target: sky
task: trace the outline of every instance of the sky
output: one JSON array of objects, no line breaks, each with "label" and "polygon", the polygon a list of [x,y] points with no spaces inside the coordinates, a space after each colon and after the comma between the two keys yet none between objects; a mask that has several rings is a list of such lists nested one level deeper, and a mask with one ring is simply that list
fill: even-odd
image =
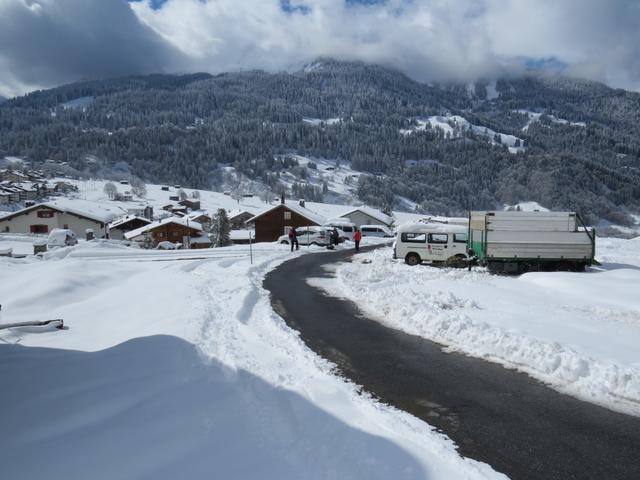
[{"label": "sky", "polygon": [[427,82],[445,81],[468,82],[531,69],[550,69],[570,75],[600,81],[615,87],[640,91],[640,0],[135,0],[0,0],[0,95],[8,97],[79,80],[148,73],[220,72],[253,69],[272,71],[295,70],[319,57],[371,62],[397,68],[417,80]]}]

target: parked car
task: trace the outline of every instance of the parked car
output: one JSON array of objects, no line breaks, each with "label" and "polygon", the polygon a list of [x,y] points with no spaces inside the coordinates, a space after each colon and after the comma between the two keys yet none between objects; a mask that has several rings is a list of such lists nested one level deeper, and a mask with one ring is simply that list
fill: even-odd
[{"label": "parked car", "polygon": [[78,243],[77,237],[73,231],[69,229],[64,229],[54,228],[49,234],[47,241],[47,247],[50,248],[55,247],[59,247],[72,246]]},{"label": "parked car", "polygon": [[369,236],[370,237],[377,237],[390,238],[394,236],[393,232],[390,231],[387,227],[380,225],[362,225],[360,228],[363,237]]},{"label": "parked car", "polygon": [[168,241],[163,241],[158,243],[158,244],[155,249],[164,250],[175,250],[183,248],[181,243],[175,243]]},{"label": "parked car", "polygon": [[[310,226],[308,227],[300,227],[296,228],[296,232],[299,245],[314,245],[325,246],[329,245],[329,238],[330,240],[329,229],[326,227],[322,227]],[[277,241],[280,244],[290,244],[290,240],[287,234],[279,237]]]},{"label": "parked car", "polygon": [[409,265],[417,265],[423,262],[442,263],[454,266],[466,266],[467,252],[468,228],[460,225],[433,223],[417,223],[399,227],[398,234],[393,246],[394,258],[403,259]]},{"label": "parked car", "polygon": [[331,229],[336,228],[338,231],[340,239],[340,242],[344,242],[346,240],[352,241],[356,226],[354,223],[347,221],[335,220],[331,220],[324,225],[327,229]]}]

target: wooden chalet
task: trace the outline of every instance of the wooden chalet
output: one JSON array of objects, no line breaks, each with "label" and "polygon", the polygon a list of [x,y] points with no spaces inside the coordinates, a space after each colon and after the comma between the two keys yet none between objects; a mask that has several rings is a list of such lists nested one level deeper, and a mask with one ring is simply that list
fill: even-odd
[{"label": "wooden chalet", "polygon": [[191,221],[187,218],[170,217],[159,221],[154,222],[132,231],[125,233],[125,239],[135,241],[144,244],[149,241],[151,247],[155,247],[161,242],[165,241],[185,244],[185,237],[189,237],[186,242],[190,244],[190,248],[209,248],[211,243],[199,223]]},{"label": "wooden chalet", "polygon": [[306,226],[319,226],[323,224],[325,219],[317,214],[295,203],[291,203],[281,202],[281,203],[262,212],[249,219],[246,223],[253,223],[255,231],[255,242],[271,242],[275,241],[282,235],[288,233],[290,228],[296,228]]}]

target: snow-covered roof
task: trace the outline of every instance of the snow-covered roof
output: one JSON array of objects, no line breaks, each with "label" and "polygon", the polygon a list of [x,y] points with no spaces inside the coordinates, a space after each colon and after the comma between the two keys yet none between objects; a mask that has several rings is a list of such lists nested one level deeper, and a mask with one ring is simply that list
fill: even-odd
[{"label": "snow-covered roof", "polygon": [[258,218],[274,210],[283,206],[303,217],[317,224],[317,225],[321,225],[325,222],[325,218],[310,210],[304,207],[301,207],[298,203],[290,202],[285,202],[285,204],[279,203],[274,206],[264,210],[248,220],[247,219],[247,223],[255,221]]},{"label": "snow-covered roof", "polygon": [[254,214],[244,209],[234,209],[229,212],[228,215],[229,220],[231,220],[241,215],[246,214],[253,216]]},{"label": "snow-covered roof", "polygon": [[200,231],[204,231],[200,223],[190,220],[185,217],[181,218],[172,216],[149,224],[134,230],[125,233],[125,239],[131,239],[138,236],[143,234],[160,226],[164,226],[168,224],[175,224],[188,227]]},{"label": "snow-covered roof", "polygon": [[138,220],[143,221],[147,223],[151,223],[152,222],[148,219],[144,217],[136,215],[126,215],[109,223],[109,228],[116,228],[133,220]]},{"label": "snow-covered roof", "polygon": [[438,223],[425,223],[419,222],[417,223],[410,223],[402,225],[397,229],[400,233],[404,232],[425,233],[467,233],[469,228],[462,225]]},{"label": "snow-covered roof", "polygon": [[40,208],[45,207],[55,210],[61,213],[68,213],[91,220],[102,223],[107,223],[123,211],[119,209],[114,209],[106,208],[98,204],[81,200],[61,198],[57,200],[34,205],[17,211],[3,217],[3,221],[16,216],[21,215]]},{"label": "snow-covered roof", "polygon": [[393,224],[393,219],[387,215],[375,209],[365,206],[359,206],[361,207],[354,208],[343,214],[339,217],[346,217],[358,211],[387,225],[387,226]]}]

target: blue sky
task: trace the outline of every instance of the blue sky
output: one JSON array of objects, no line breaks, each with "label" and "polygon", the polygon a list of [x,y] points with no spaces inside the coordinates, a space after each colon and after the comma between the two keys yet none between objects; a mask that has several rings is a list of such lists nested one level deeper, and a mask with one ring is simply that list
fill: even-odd
[{"label": "blue sky", "polygon": [[469,82],[532,70],[548,70],[605,82],[616,87],[640,90],[640,0],[625,0],[247,0],[0,0],[0,95],[9,96],[85,78],[97,78],[137,73],[206,71],[212,73],[256,68],[270,71],[295,70],[319,56],[378,63],[399,69],[416,79],[425,82],[444,81]]}]

